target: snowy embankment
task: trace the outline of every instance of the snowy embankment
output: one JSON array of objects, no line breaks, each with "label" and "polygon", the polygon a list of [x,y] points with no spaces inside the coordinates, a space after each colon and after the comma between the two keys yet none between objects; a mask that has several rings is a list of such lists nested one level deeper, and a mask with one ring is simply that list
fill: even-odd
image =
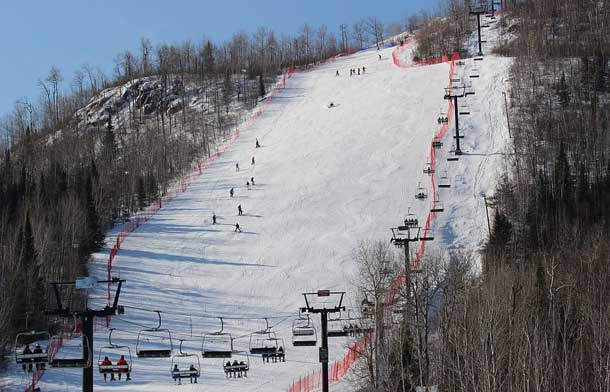
[{"label": "snowy embankment", "polygon": [[[393,66],[391,49],[383,49],[381,61],[376,50],[368,50],[292,76],[287,85],[267,106],[265,113],[241,132],[236,142],[197,178],[186,192],[178,196],[124,241],[112,272],[127,280],[119,302],[126,306],[126,314],[113,318],[113,343],[129,345],[133,356],[132,381],[107,382],[95,371],[96,391],[142,391],[195,390],[218,391],[284,391],[293,379],[319,368],[317,347],[292,347],[291,328],[299,307],[304,305],[301,292],[320,289],[347,290],[347,307],[356,308],[360,301],[350,284],[356,269],[350,253],[360,239],[390,239],[390,228],[400,224],[409,208],[423,218],[429,213],[431,198],[421,203],[413,198],[418,182],[428,186],[431,180],[423,172],[441,108],[447,108],[443,90],[448,84],[449,64],[402,69]],[[459,162],[444,162],[451,143],[452,125],[437,156],[437,174],[447,170],[455,185],[439,194],[446,206],[433,225],[437,239],[430,247],[462,247],[476,251],[485,236],[486,224],[481,191],[492,193],[506,146],[506,134],[501,95],[509,61],[488,56],[479,66],[480,78],[472,80],[477,95],[469,97],[472,114],[464,123],[463,156]],[[224,330],[234,338],[234,350],[248,352],[250,334],[265,328],[265,317],[286,348],[286,363],[264,364],[260,357],[251,357],[248,378],[226,379],[222,369],[223,359],[201,359],[202,335],[220,330],[219,317],[224,317]],[[152,310],[162,310],[162,327],[170,330],[176,351],[179,339],[184,339],[183,351],[199,355],[202,375],[197,385],[175,386],[170,376],[171,359],[142,359],[134,357],[139,330],[157,326],[157,316]],[[40,384],[42,391],[78,391],[81,371],[53,369],[46,372]],[[344,356],[349,337],[330,340],[331,362]],[[108,252],[96,255],[90,273],[99,277],[105,277]],[[95,335],[94,360],[107,340],[108,332],[100,328]],[[465,81],[474,63],[467,59],[465,68],[456,67]],[[367,67],[365,74],[349,77],[349,68]],[[92,305],[99,305],[104,293],[92,293]],[[245,184],[252,176],[256,182],[250,191]],[[218,215],[218,225],[211,225],[212,214]],[[241,225],[242,233],[233,231],[236,221]],[[241,205],[245,214],[238,217],[237,206]],[[13,380],[19,383],[19,372],[15,369]],[[334,388],[350,390],[343,382]],[[263,147],[254,148],[257,137]],[[235,188],[235,197],[228,195],[231,188]],[[248,361],[241,353],[234,358]],[[152,332],[151,337],[164,335]]]}]

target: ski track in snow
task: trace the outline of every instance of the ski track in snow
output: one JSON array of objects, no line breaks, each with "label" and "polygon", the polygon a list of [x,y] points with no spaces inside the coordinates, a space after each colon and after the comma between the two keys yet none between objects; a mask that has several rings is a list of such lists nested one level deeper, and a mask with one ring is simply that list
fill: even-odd
[{"label": "ski track in snow", "polygon": [[[400,69],[392,65],[391,49],[383,49],[380,62],[376,50],[366,50],[301,73],[295,73],[253,125],[242,129],[236,142],[189,187],[126,239],[115,261],[113,273],[127,280],[120,298],[123,305],[187,314],[193,317],[164,314],[162,327],[170,328],[176,350],[178,339],[186,339],[183,351],[200,355],[202,377],[197,385],[175,386],[170,376],[171,359],[139,359],[135,357],[136,335],[141,326],[155,327],[157,315],[127,307],[125,315],[113,318],[113,342],[130,346],[134,360],[131,382],[107,382],[95,371],[95,391],[282,391],[300,376],[319,368],[317,347],[292,348],[291,327],[297,308],[304,305],[301,292],[321,289],[348,290],[347,307],[356,307],[359,302],[351,285],[356,269],[350,255],[358,240],[390,238],[389,228],[401,223],[409,207],[423,220],[428,215],[431,199],[421,203],[413,198],[418,181],[429,187],[430,179],[422,173],[437,124],[439,108],[447,108],[442,89],[447,86],[449,64]],[[489,56],[479,63],[480,78],[470,79],[477,94],[469,99],[472,115],[461,117],[463,155],[457,163],[445,161],[454,135],[453,120],[437,157],[437,176],[447,170],[453,187],[439,190],[440,199],[445,205],[445,212],[438,214],[433,227],[436,237],[427,252],[441,248],[478,250],[486,236],[487,226],[481,193],[493,194],[497,178],[502,172],[508,145],[503,96],[510,59]],[[278,317],[269,320],[278,336],[284,339],[287,362],[264,365],[259,357],[251,357],[248,378],[226,379],[222,370],[223,359],[201,359],[201,334],[220,329],[220,321],[199,315],[234,317]],[[48,369],[40,384],[42,391],[79,391],[81,370]],[[226,320],[224,330],[236,337],[235,350],[248,351],[249,333],[265,328],[264,320]],[[331,362],[343,357],[351,338],[329,339]],[[109,249],[95,255],[90,274],[104,278]],[[12,385],[8,390],[22,391],[26,381],[16,366],[4,380]],[[94,361],[98,359],[99,348],[107,343],[107,331],[95,332]],[[475,62],[468,58],[464,67],[456,66],[456,72],[465,81]],[[366,74],[349,77],[349,69],[366,66]],[[331,389],[350,391],[348,382],[340,382]],[[247,191],[245,183],[253,175],[256,185]],[[210,225],[213,211],[218,215],[218,225]],[[245,209],[242,218],[237,216],[238,203]],[[108,244],[112,244],[117,231],[109,233]],[[234,233],[236,221],[244,232]],[[235,198],[229,196],[229,188],[235,187]],[[331,101],[339,105],[331,109],[325,106]],[[263,147],[254,149],[256,137]],[[240,163],[241,171],[235,172],[235,161]],[[253,155],[257,165],[249,164]],[[338,68],[342,76],[334,77]]]}]

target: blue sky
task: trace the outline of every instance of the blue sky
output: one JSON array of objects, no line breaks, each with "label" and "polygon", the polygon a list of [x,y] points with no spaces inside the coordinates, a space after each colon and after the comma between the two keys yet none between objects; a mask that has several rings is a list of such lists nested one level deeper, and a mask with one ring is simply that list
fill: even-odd
[{"label": "blue sky", "polygon": [[294,33],[306,22],[314,26],[325,24],[334,32],[340,23],[351,24],[364,17],[376,16],[386,23],[399,21],[403,16],[418,12],[421,8],[432,9],[437,0],[349,0],[308,0],[301,3],[275,0],[226,0],[222,1],[196,0],[36,0],[7,1],[0,1],[0,52],[2,56],[0,63],[0,115],[9,112],[18,99],[25,97],[36,102],[39,94],[37,80],[46,76],[51,66],[59,67],[64,77],[64,89],[68,89],[75,70],[85,63],[100,67],[105,73],[110,74],[115,56],[125,49],[135,50],[141,37],[149,37],[155,45],[162,42],[178,42],[188,39],[196,41],[206,37],[218,42],[230,38],[235,31],[254,32],[259,25],[269,27],[278,32]]}]

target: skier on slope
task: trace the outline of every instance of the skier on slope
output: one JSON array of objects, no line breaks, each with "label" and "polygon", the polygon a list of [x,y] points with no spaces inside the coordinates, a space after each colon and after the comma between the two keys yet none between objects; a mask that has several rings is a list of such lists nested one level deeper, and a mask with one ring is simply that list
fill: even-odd
[{"label": "skier on slope", "polygon": [[337,77],[341,75],[339,75],[339,70],[337,70],[336,73],[335,77],[336,75]]},{"label": "skier on slope", "polygon": [[251,177],[251,179],[250,180],[252,185],[254,186],[255,185],[254,178],[255,177]]},{"label": "skier on slope", "polygon": [[247,180],[246,185],[248,190],[252,189],[250,187],[250,182],[248,181]]},{"label": "skier on slope", "polygon": [[238,205],[238,215],[241,216],[243,215],[243,211],[241,205]]},{"label": "skier on slope", "polygon": [[251,160],[251,165],[255,165],[255,160],[254,155]]},{"label": "skier on slope", "polygon": [[360,74],[360,68],[358,68],[357,73],[359,76]]},{"label": "skier on slope", "polygon": [[364,65],[362,68],[362,73],[364,74],[366,69]]},{"label": "skier on slope", "polygon": [[234,197],[234,188],[231,188],[230,191],[230,196],[231,198]]},{"label": "skier on slope", "polygon": [[381,58],[381,54],[378,54],[379,60],[383,59]]},{"label": "skier on slope", "polygon": [[214,212],[212,218],[212,223],[215,224],[217,223],[217,217]]},{"label": "skier on slope", "polygon": [[260,146],[258,138],[256,138],[256,148],[260,148],[262,146]]},{"label": "skier on slope", "polygon": [[235,230],[233,231],[237,232],[241,232],[239,233],[243,232],[241,231],[239,223],[236,223],[235,226]]},{"label": "skier on slope", "polygon": [[239,164],[237,163],[235,164],[236,172],[239,172],[240,168],[239,170]]}]

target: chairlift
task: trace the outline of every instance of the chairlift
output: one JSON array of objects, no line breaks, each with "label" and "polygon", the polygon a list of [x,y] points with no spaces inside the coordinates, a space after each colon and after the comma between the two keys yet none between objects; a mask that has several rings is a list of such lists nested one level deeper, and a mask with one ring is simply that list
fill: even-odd
[{"label": "chairlift", "polygon": [[471,114],[469,105],[465,100],[459,107],[459,115],[469,115]]},{"label": "chairlift", "polygon": [[419,241],[430,241],[434,240],[434,236],[431,229],[427,228],[425,228],[422,230],[423,232],[419,239],[421,240]]},{"label": "chairlift", "polygon": [[249,357],[246,353],[246,362],[240,360],[239,363],[236,359],[232,362],[228,360],[226,364],[223,364],[223,369],[227,378],[236,378],[247,377],[247,373],[250,369],[249,368],[250,364]]},{"label": "chairlift", "polygon": [[474,56],[474,61],[483,61],[484,59],[484,57],[482,56],[476,56],[475,58]]},{"label": "chairlift", "polygon": [[404,223],[407,228],[414,228],[418,227],[418,221],[417,216],[413,213],[410,212],[410,207],[404,220]]},{"label": "chairlift", "polygon": [[435,171],[432,167],[432,164],[428,161],[425,166],[423,170],[424,175],[425,174],[428,174],[429,176],[435,173]]},{"label": "chairlift", "polygon": [[447,172],[445,171],[440,177],[438,187],[441,188],[449,188],[451,187]]},{"label": "chairlift", "polygon": [[136,356],[139,358],[167,358],[171,357],[173,349],[173,343],[170,330],[165,328],[161,328],[162,319],[161,318],[161,311],[156,311],[158,318],[158,325],[153,328],[140,330],[138,334],[136,346]]},{"label": "chairlift", "polygon": [[[108,338],[108,345],[100,347],[98,358],[98,368],[100,374],[112,374],[125,373],[130,374],[132,369],[132,356],[129,346],[123,345],[117,345],[112,342],[112,334],[115,329],[111,327]],[[126,362],[122,364],[118,364],[118,359],[112,364],[105,364],[104,362],[106,358],[111,361],[116,358],[122,359]]]},{"label": "chairlift", "polygon": [[73,327],[71,331],[67,333],[63,333],[52,337],[48,347],[49,366],[53,368],[87,368],[91,366],[93,354],[92,348],[89,340],[86,335],[77,332],[77,323],[76,314],[73,317]]},{"label": "chairlift", "polygon": [[292,342],[293,346],[297,347],[310,346],[317,346],[317,332],[310,318],[308,313],[304,318],[300,313],[298,318],[293,321],[292,330]]},{"label": "chairlift", "polygon": [[202,354],[203,358],[231,358],[233,351],[233,339],[230,333],[224,332],[224,322],[222,317],[220,317],[221,329],[216,332],[205,334],[204,333],[202,345]]},{"label": "chairlift", "polygon": [[440,138],[439,137],[435,137],[432,142],[432,148],[437,149],[438,149],[442,148],[443,144]]},{"label": "chairlift", "polygon": [[269,362],[269,358],[276,362],[279,358],[280,362],[285,360],[284,344],[284,340],[276,336],[275,332],[271,331],[271,328],[268,323],[268,319],[265,317],[266,329],[255,332],[250,335],[249,352],[254,355],[258,354],[262,355],[263,360]]},{"label": "chairlift", "polygon": [[418,200],[424,200],[428,198],[428,195],[424,187],[422,186],[421,185],[421,181],[418,185],[415,195],[415,198]]},{"label": "chairlift", "polygon": [[444,207],[442,202],[435,196],[435,198],[432,204],[432,207],[430,211],[432,213],[444,212]]},{"label": "chairlift", "polygon": [[179,354],[173,355],[171,365],[170,371],[172,379],[176,381],[176,379],[180,385],[182,379],[188,378],[192,380],[194,378],[196,384],[198,379],[201,375],[201,364],[198,355],[183,352],[182,347],[183,343],[183,339],[180,339]]},{"label": "chairlift", "polygon": [[347,325],[343,317],[342,319],[340,314],[339,317],[334,319],[330,315],[328,319],[327,336],[330,337],[347,337],[350,333]]},{"label": "chairlift", "polygon": [[447,114],[442,111],[441,111],[438,118],[437,117],[437,121],[439,125],[444,124],[448,124],[449,120]]},{"label": "chairlift", "polygon": [[[48,346],[51,339],[50,334],[45,331],[31,331],[17,334],[14,347],[15,361],[18,364],[22,364],[23,369],[26,370],[26,364],[29,364],[30,369],[34,363],[38,369],[41,363],[43,367],[49,360],[48,355]],[[35,344],[34,348],[29,347],[33,344]]]},{"label": "chairlift", "polygon": [[361,302],[361,313],[364,318],[371,318],[374,314],[374,305],[365,295],[365,297]]},{"label": "chairlift", "polygon": [[469,76],[471,78],[478,78],[480,77],[479,68],[477,67],[473,67]]},{"label": "chairlift", "polygon": [[466,96],[475,95],[475,90],[471,83],[464,86],[465,90],[464,95]]}]

